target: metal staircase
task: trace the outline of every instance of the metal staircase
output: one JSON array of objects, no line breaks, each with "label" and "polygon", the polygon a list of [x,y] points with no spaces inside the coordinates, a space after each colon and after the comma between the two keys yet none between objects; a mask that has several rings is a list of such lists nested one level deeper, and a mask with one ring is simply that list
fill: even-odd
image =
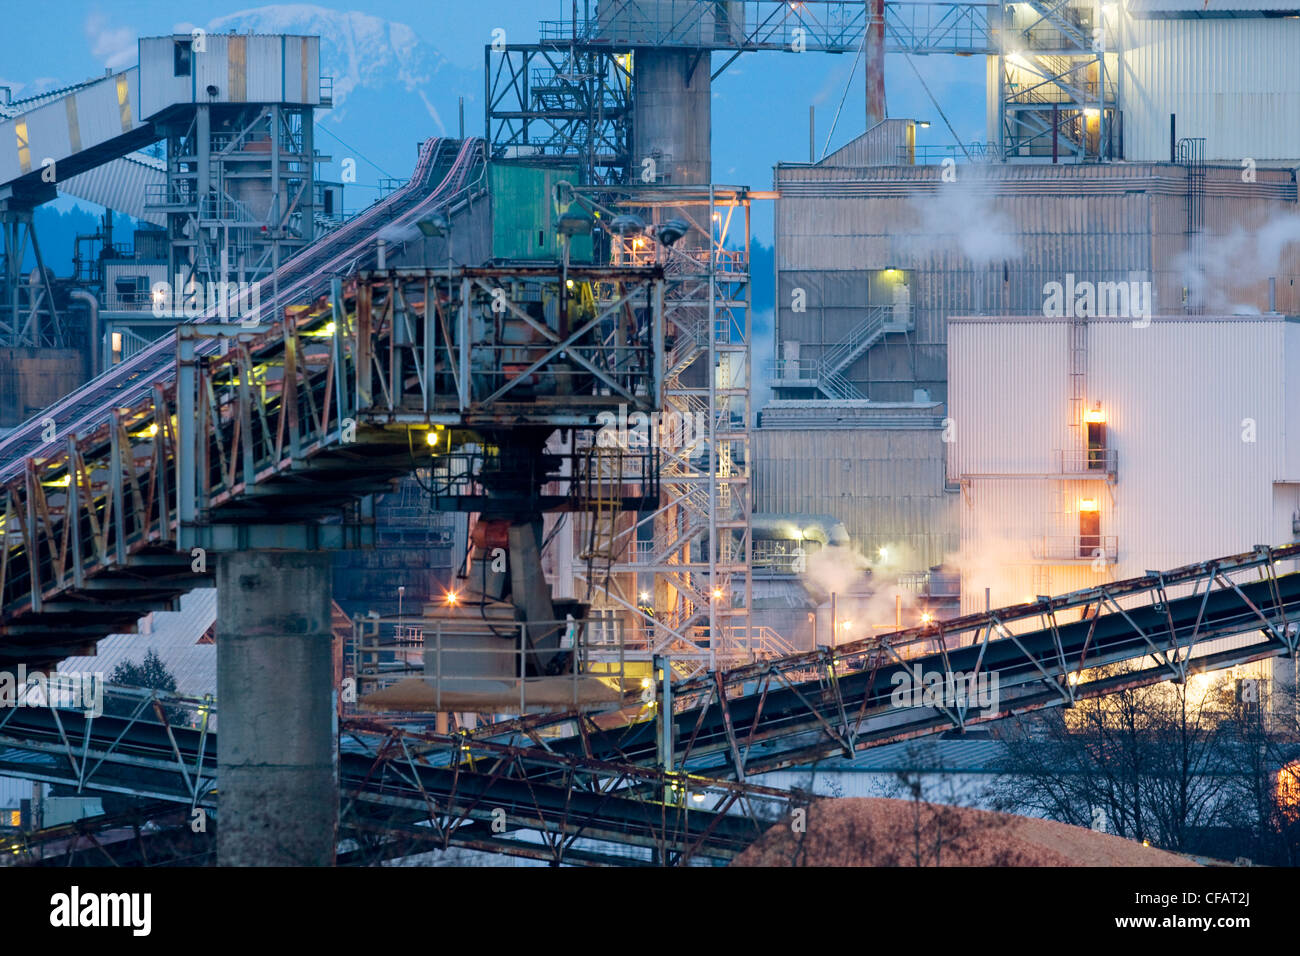
[{"label": "metal staircase", "polygon": [[[845,373],[848,368],[888,333],[906,333],[914,329],[913,308],[909,304],[868,306],[866,320],[853,330],[848,337],[825,351],[817,362],[808,366],[809,375],[807,381],[829,399],[842,401],[868,399],[866,395],[848,379]],[[785,368],[786,362],[776,362],[778,374]],[[799,379],[804,380],[801,366]]]}]

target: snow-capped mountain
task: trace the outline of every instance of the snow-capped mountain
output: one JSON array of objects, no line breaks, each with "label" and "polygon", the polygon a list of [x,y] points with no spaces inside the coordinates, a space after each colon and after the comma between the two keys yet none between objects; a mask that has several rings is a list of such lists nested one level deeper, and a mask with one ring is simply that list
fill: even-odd
[{"label": "snow-capped mountain", "polygon": [[[332,10],[312,4],[277,4],[240,11],[199,25],[212,33],[245,32],[319,35],[321,39],[321,73],[333,78],[333,109],[317,114],[317,125],[338,138],[317,137],[317,148],[334,156],[336,170],[341,159],[355,153],[360,183],[373,182],[381,175],[407,177],[414,161],[416,144],[429,136],[458,134],[458,98],[464,95],[467,134],[481,134],[482,79],[478,72],[459,68],[440,54],[432,42],[408,25],[357,11]],[[371,200],[374,196],[362,195],[348,199],[348,205]]]}]

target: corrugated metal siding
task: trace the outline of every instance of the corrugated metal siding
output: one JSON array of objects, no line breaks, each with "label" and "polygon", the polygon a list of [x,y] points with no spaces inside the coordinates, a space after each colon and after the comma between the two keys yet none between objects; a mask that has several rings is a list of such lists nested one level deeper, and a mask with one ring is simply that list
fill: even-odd
[{"label": "corrugated metal siding", "polygon": [[140,663],[150,649],[154,649],[177,681],[177,693],[187,696],[201,696],[216,693],[216,644],[198,644],[199,639],[215,621],[217,606],[216,588],[199,588],[181,596],[180,610],[173,612],[157,612],[152,615],[148,633],[110,635],[98,642],[96,656],[69,658],[58,665],[59,671],[103,673],[107,677],[118,664],[126,662]]},{"label": "corrugated metal siding", "polygon": [[944,448],[939,429],[837,429],[803,430],[763,428],[753,432],[755,511],[833,515],[845,524],[856,549],[868,554],[883,546],[904,546],[914,553],[914,571],[940,564],[957,546],[955,495],[944,492],[945,471]]},{"label": "corrugated metal siding", "polygon": [[1126,157],[1133,161],[1167,160],[1169,156],[1169,113],[1177,114],[1177,136],[1206,137],[1206,159],[1237,164],[1246,155],[1262,162],[1300,162],[1300,125],[1280,119],[1300,115],[1300,72],[1296,68],[1300,37],[1300,20],[1287,18],[1249,19],[1136,19],[1125,16],[1121,41],[1123,52],[1122,102]]},{"label": "corrugated metal siding", "polygon": [[909,137],[909,130],[913,130],[915,121],[904,119],[886,119],[822,159],[819,163],[827,166],[850,167],[885,165],[896,165],[912,161],[907,147],[915,145],[914,132]]},{"label": "corrugated metal siding", "polygon": [[140,220],[163,226],[167,223],[166,214],[145,206],[147,187],[165,182],[165,163],[134,153],[105,164],[59,183],[59,191],[100,205]]},{"label": "corrugated metal siding", "polygon": [[[138,130],[143,123],[135,107],[139,91],[138,71],[132,69],[74,90],[66,95],[75,101],[71,110],[63,98],[45,103],[17,117],[0,123],[0,183],[8,182],[22,175],[40,171],[43,160],[48,157],[57,161]],[[27,149],[21,151],[17,148],[19,124],[26,130]],[[123,101],[119,104],[119,87]]]},{"label": "corrugated metal siding", "polygon": [[[1094,282],[1150,278],[1156,311],[1182,310],[1186,279],[1187,217],[1185,169],[1167,164],[1115,164],[1100,166],[1002,166],[976,170],[963,166],[958,186],[942,184],[936,167],[778,167],[777,183],[782,195],[777,207],[778,341],[799,340],[802,358],[815,360],[824,348],[840,342],[861,318],[868,272],[891,266],[911,271],[917,330],[908,336],[890,335],[847,370],[847,377],[872,398],[887,401],[910,400],[913,385],[927,388],[935,400],[946,398],[947,318],[959,314],[1026,314],[1041,311],[1047,281],[1065,282],[1066,272]],[[1267,309],[1266,265],[1239,268],[1239,260],[1262,261],[1269,251],[1241,239],[1259,234],[1264,224],[1297,213],[1295,176],[1289,171],[1258,169],[1256,183],[1242,183],[1239,168],[1210,168],[1206,175],[1204,262],[1213,284],[1207,307],[1224,310],[1240,304]],[[1278,268],[1278,309],[1300,312],[1300,245],[1285,247]],[[1008,254],[978,260],[965,253],[998,223],[1010,241]],[[806,312],[795,313],[792,308],[794,290],[804,289]]]},{"label": "corrugated metal siding", "polygon": [[[955,421],[954,477],[968,480],[960,512],[964,610],[982,606],[982,588],[994,587],[994,605],[1040,593],[1062,592],[1250,549],[1254,544],[1292,541],[1286,493],[1274,491],[1274,481],[1286,464],[1285,337],[1298,326],[1279,317],[1215,317],[1155,320],[1143,329],[1123,320],[1093,320],[1088,323],[1086,405],[1100,401],[1107,418],[1107,443],[1118,455],[1118,481],[1112,488],[1098,481],[980,478],[981,474],[1038,474],[1053,450],[1081,440],[1069,425],[1068,322],[1034,319],[952,321],[951,414]],[[1035,536],[1077,534],[1077,500],[1083,496],[1099,499],[1102,535],[1118,538],[1118,562],[1101,576],[1087,564],[1056,565],[1026,557]],[[1242,441],[1247,418],[1253,421],[1255,441]]]},{"label": "corrugated metal siding", "polygon": [[[0,807],[6,810],[19,809],[20,801],[32,798],[33,786],[31,781],[17,778],[0,776]],[[3,822],[8,825],[9,821],[7,819]]]},{"label": "corrugated metal siding", "polygon": [[[1292,410],[1300,409],[1300,322],[1288,322],[1284,329],[1283,340],[1285,359],[1283,366],[1285,408]],[[1286,432],[1286,449],[1283,474],[1277,477],[1300,483],[1300,417],[1292,413],[1283,421]]]},{"label": "corrugated metal siding", "polygon": [[[190,39],[186,36],[147,38],[140,40],[141,71],[148,79],[142,90],[141,113],[149,117],[172,105],[195,102],[285,103],[299,105],[319,105],[319,38],[276,34],[208,34],[203,38],[204,50],[193,52],[191,76],[174,76],[174,43]],[[208,86],[216,86],[217,94],[211,97],[205,92]]]}]

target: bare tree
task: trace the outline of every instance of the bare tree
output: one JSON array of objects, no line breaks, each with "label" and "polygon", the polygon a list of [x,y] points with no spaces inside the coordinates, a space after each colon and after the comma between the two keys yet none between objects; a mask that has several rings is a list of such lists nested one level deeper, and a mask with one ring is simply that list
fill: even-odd
[{"label": "bare tree", "polygon": [[[1224,678],[1206,688],[1203,681],[1128,688],[1107,696],[1081,701],[1075,706],[1012,719],[1002,731],[1007,754],[1002,766],[1003,808],[1109,832],[1178,852],[1201,852],[1206,830],[1224,823],[1229,798],[1230,746],[1222,707]],[[1124,673],[1122,667],[1111,667],[1103,675]]]}]

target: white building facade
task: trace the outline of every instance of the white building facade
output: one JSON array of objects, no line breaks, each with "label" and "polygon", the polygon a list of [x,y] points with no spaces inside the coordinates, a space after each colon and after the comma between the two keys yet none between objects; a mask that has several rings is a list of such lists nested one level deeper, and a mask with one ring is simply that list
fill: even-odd
[{"label": "white building facade", "polygon": [[1022,317],[955,317],[950,322],[949,478],[961,484],[959,511],[963,612],[982,610],[987,597],[995,607],[1247,551],[1257,544],[1282,545],[1300,540],[1300,319],[1273,314],[1245,316],[1157,316],[1149,320]]}]

